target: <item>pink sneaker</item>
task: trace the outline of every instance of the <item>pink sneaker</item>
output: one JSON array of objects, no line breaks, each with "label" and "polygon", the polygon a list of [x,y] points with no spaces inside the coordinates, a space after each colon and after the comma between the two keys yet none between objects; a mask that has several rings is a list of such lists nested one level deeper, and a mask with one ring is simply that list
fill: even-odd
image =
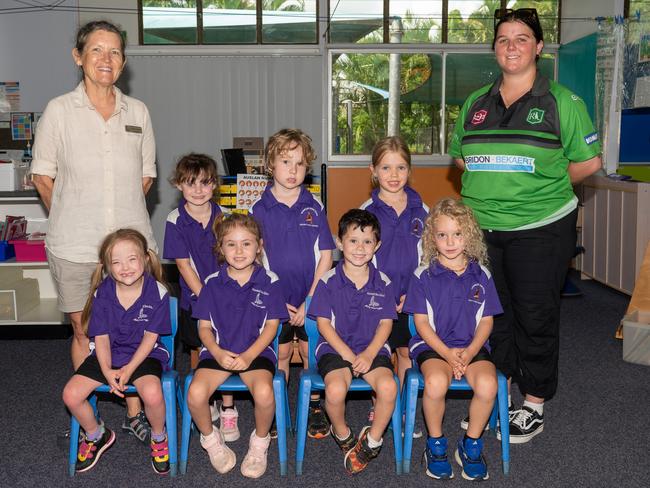
[{"label": "pink sneaker", "polygon": [[259,478],[265,473],[267,465],[267,455],[270,442],[270,435],[267,434],[266,438],[261,438],[256,435],[255,429],[250,436],[249,449],[241,465],[241,472],[245,477],[252,478]]},{"label": "pink sneaker", "polygon": [[226,409],[220,408],[220,430],[223,435],[224,440],[227,442],[234,442],[240,438],[240,432],[238,428],[238,412],[236,407]]},{"label": "pink sneaker", "polygon": [[213,432],[207,436],[200,435],[200,441],[202,446],[208,453],[211,463],[217,472],[224,474],[232,470],[236,463],[236,455],[224,442],[223,436],[219,430],[213,428]]}]

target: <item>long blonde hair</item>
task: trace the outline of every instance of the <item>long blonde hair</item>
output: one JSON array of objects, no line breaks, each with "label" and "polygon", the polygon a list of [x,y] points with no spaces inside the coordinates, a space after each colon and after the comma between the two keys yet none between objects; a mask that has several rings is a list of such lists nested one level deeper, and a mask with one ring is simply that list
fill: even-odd
[{"label": "long blonde hair", "polygon": [[145,259],[145,271],[152,275],[156,280],[164,284],[162,266],[156,253],[149,249],[146,239],[139,231],[127,228],[125,229],[118,229],[105,237],[100,247],[99,254],[99,261],[93,274],[91,282],[91,290],[83,310],[81,320],[84,333],[87,333],[95,293],[100,284],[110,272],[111,256],[113,248],[118,242],[125,241],[130,241],[137,245],[142,254]]},{"label": "long blonde hair", "polygon": [[430,212],[426,220],[422,238],[423,248],[423,255],[422,264],[427,266],[437,259],[439,254],[435,242],[435,227],[436,221],[440,216],[444,215],[457,222],[464,238],[465,244],[464,254],[471,260],[473,260],[483,265],[487,265],[488,261],[487,248],[485,243],[483,234],[476,220],[470,207],[464,204],[460,201],[452,198],[446,198],[439,201]]}]

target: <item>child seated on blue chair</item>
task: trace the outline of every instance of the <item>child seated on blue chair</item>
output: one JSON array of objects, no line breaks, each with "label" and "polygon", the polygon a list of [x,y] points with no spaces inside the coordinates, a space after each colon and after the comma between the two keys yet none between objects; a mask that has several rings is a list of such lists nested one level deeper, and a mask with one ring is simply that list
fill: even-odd
[{"label": "child seated on blue chair", "polygon": [[[344,463],[347,471],[352,475],[366,469],[369,462],[379,454],[383,441],[382,436],[391,418],[395,405],[397,390],[390,358],[391,351],[387,343],[396,314],[393,291],[389,279],[375,268],[371,261],[380,244],[380,227],[377,218],[367,210],[353,209],[342,216],[339,223],[337,244],[344,257],[336,267],[324,275],[318,283],[308,311],[310,316],[316,320],[320,336],[315,352],[319,372],[325,382],[325,408],[331,422],[332,437],[345,454]],[[353,378],[360,376],[369,384],[376,394],[375,416],[371,426],[364,427],[357,439],[345,420],[345,399]]]},{"label": "child seated on blue chair", "polygon": [[201,434],[200,441],[216,471],[224,475],[236,465],[236,455],[225,443],[223,433],[212,425],[209,400],[214,391],[232,374],[238,374],[251,393],[255,406],[255,428],[251,434],[248,451],[241,465],[241,473],[248,478],[259,478],[266,470],[271,425],[275,412],[273,381],[277,360],[272,344],[281,320],[286,320],[288,315],[277,275],[264,269],[258,261],[262,251],[261,230],[252,217],[236,213],[225,217],[221,216],[215,221],[216,251],[220,264],[216,272],[207,277],[193,311],[195,318],[199,319],[199,336],[203,344],[199,357],[199,363],[188,391],[187,402],[192,418]]},{"label": "child seated on blue chair", "polygon": [[116,435],[102,422],[98,422],[88,397],[100,385],[107,384],[115,395],[123,398],[127,384],[132,383],[143,401],[146,416],[151,426],[151,464],[156,473],[163,475],[169,473],[169,447],[165,427],[165,404],[160,379],[169,359],[169,354],[158,336],[171,334],[169,310],[169,294],[162,282],[162,268],[156,254],[148,249],[147,241],[140,232],[130,229],[120,229],[108,235],[101,245],[99,255],[100,263],[93,275],[90,295],[82,314],[82,324],[95,345],[93,350],[65,386],[62,396],[65,404],[84,430],[84,437],[79,447],[75,471],[84,472],[93,468],[104,452],[114,444]]},{"label": "child seated on blue chair", "polygon": [[404,310],[413,315],[417,333],[411,340],[409,346],[412,359],[416,360],[424,377],[423,412],[429,435],[426,446],[427,475],[437,479],[453,479],[453,471],[447,457],[447,440],[442,430],[446,394],[453,377],[459,379],[464,376],[474,392],[470,405],[469,424],[466,435],[458,441],[455,457],[465,479],[474,480],[489,479],[487,465],[482,454],[483,443],[481,436],[491,413],[497,392],[497,379],[496,370],[490,356],[488,339],[492,329],[493,315],[503,313],[491,275],[486,267],[487,252],[482,233],[469,207],[454,199],[442,199],[432,210],[426,221],[423,236],[423,265],[416,269],[409,285]]}]

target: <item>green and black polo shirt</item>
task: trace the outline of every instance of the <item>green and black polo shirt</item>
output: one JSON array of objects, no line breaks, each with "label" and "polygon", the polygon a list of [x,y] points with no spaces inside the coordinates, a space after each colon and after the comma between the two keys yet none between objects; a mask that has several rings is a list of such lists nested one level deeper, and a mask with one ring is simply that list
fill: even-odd
[{"label": "green and black polo shirt", "polygon": [[567,170],[569,162],[584,162],[600,154],[601,150],[598,137],[582,99],[561,85],[538,74],[531,90],[508,108],[503,104],[499,89],[503,77],[471,94],[463,105],[457,121],[449,152],[454,159],[464,159],[465,169],[462,178],[462,200],[472,208],[482,229],[511,230],[539,227],[567,215],[576,207],[577,203]]}]

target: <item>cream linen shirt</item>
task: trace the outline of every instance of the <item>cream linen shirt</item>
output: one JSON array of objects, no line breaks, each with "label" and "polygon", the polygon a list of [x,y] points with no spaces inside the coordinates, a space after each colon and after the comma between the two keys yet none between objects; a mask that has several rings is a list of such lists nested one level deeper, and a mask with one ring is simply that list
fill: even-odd
[{"label": "cream linen shirt", "polygon": [[154,238],[142,188],[143,177],[156,177],[154,136],[148,111],[144,103],[125,95],[115,86],[116,109],[107,122],[93,107],[81,82],[76,89],[49,102],[38,124],[33,151],[31,173],[50,177],[54,179],[46,245],[49,251],[59,258],[78,263],[97,262],[99,246],[107,234],[120,228],[132,228],[141,232],[146,238],[151,249],[158,252]]}]

